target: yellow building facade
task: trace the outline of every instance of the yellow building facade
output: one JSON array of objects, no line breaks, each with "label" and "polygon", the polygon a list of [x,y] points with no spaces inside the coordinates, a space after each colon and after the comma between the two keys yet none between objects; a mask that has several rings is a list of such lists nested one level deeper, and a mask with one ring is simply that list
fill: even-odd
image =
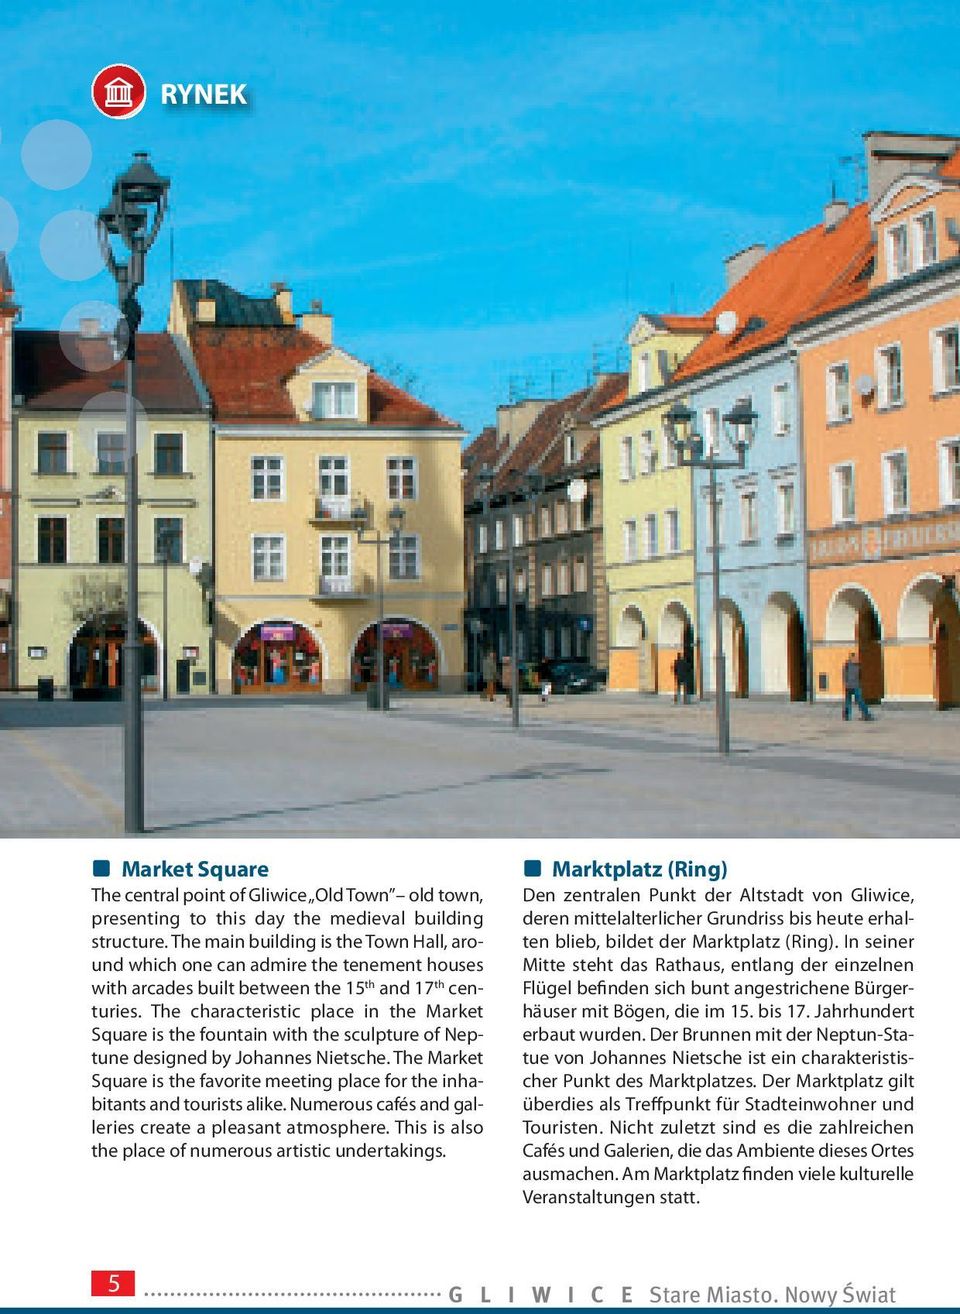
[{"label": "yellow building facade", "polygon": [[610,647],[609,688],[643,692],[674,692],[673,663],[683,652],[697,665],[691,470],[679,467],[663,432],[662,414],[667,404],[655,393],[668,383],[671,373],[709,329],[706,321],[689,316],[644,314],[638,317],[630,334],[630,380],[627,400],[603,413],[594,423],[601,435],[603,478],[604,546],[608,586]]},{"label": "yellow building facade", "polygon": [[[122,686],[122,647],[125,625],[124,406],[122,363],[112,365],[112,345],[89,329],[87,337],[18,330],[15,343],[16,455],[18,504],[16,586],[17,627],[16,684],[29,688],[42,678],[51,680],[56,691],[78,697],[119,697]],[[211,679],[211,634],[206,586],[212,565],[211,422],[171,339],[165,334],[142,334],[138,340],[139,590],[145,692],[170,694],[209,691]]]},{"label": "yellow building facade", "polygon": [[[283,287],[273,299],[251,299],[209,279],[202,284],[177,285],[177,312],[214,411],[216,560],[215,634],[217,691],[243,695],[356,693],[376,682],[376,628],[379,614],[378,561],[381,575],[384,624],[385,677],[390,688],[420,691],[462,689],[464,597],[460,457],[463,430],[383,379],[355,356],[331,344],[331,318],[314,314],[295,322]],[[363,532],[358,534],[358,510],[366,517]]]}]

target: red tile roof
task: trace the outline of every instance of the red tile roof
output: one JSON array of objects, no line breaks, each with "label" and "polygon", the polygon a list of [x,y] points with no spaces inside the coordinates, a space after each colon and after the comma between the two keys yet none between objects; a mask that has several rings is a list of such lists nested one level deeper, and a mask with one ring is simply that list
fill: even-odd
[{"label": "red tile roof", "polygon": [[[794,324],[866,297],[869,289],[866,277],[873,251],[867,206],[862,202],[831,230],[819,224],[797,235],[765,256],[717,302],[708,315],[712,331],[691,351],[672,376],[671,382],[693,377],[781,340]],[[716,316],[725,311],[735,311],[738,328],[726,336],[715,329]]]},{"label": "red tile roof", "polygon": [[947,179],[960,180],[960,148],[941,166],[939,172],[940,176]]},{"label": "red tile roof", "polygon": [[[286,388],[295,370],[327,349],[329,345],[294,326],[271,327],[194,325],[191,330],[191,342],[199,370],[209,392],[217,419],[253,423],[265,420],[293,423],[298,418]],[[457,429],[458,425],[372,371],[368,375],[369,425],[389,427],[401,426]]]},{"label": "red tile roof", "polygon": [[[116,361],[111,343],[105,336],[87,338],[46,330],[14,330],[14,392],[22,395],[27,409],[79,410],[99,394],[114,392],[121,399],[125,368],[125,361]],[[135,392],[146,411],[179,413],[203,411],[203,406],[172,338],[167,333],[140,333],[137,338]]]}]

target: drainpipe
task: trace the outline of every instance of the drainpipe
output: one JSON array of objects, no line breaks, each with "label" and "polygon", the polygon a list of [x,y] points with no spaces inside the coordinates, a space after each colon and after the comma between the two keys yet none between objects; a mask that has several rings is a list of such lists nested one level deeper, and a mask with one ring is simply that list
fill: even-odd
[{"label": "drainpipe", "polygon": [[804,652],[806,668],[807,702],[816,702],[812,639],[812,620],[810,604],[810,592],[806,520],[806,465],[803,414],[803,402],[798,349],[791,344],[793,372],[797,442],[798,491],[801,510],[801,545],[801,565],[803,573],[803,588]]}]

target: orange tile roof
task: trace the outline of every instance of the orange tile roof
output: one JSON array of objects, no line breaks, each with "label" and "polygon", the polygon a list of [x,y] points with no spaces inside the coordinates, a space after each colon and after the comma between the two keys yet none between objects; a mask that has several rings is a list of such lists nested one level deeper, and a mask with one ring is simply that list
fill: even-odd
[{"label": "orange tile roof", "polygon": [[956,180],[960,180],[960,148],[940,167],[939,175],[944,178]]},{"label": "orange tile roof", "polygon": [[[294,423],[297,418],[286,384],[296,369],[327,349],[328,345],[295,326],[232,326],[196,325],[191,328],[191,343],[200,373],[209,392],[217,419],[252,423],[265,420]],[[390,427],[402,426],[457,429],[458,425],[370,370],[368,377],[369,425]]]},{"label": "orange tile roof", "polygon": [[[858,204],[831,230],[819,224],[795,236],[765,256],[714,305],[709,314],[711,332],[690,353],[673,374],[671,382],[680,381],[722,366],[783,339],[794,324],[866,297],[869,289],[864,275],[871,261],[873,246],[866,203]],[[715,327],[716,317],[724,310],[736,313],[738,329],[724,336]]]}]

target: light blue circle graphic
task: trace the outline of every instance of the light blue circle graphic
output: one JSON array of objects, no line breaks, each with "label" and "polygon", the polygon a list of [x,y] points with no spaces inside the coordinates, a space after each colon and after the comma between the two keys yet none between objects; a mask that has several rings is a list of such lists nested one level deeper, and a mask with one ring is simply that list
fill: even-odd
[{"label": "light blue circle graphic", "polygon": [[29,131],[24,140],[21,151],[21,159],[25,171],[32,181],[49,190],[62,190],[78,184],[88,173],[92,160],[92,144],[82,128],[67,120],[51,119],[37,125]]},{"label": "light blue circle graphic", "polygon": [[68,281],[81,281],[94,277],[105,268],[99,244],[96,218],[90,211],[68,210],[59,213],[48,221],[40,237],[40,254],[47,268],[56,276]]},{"label": "light blue circle graphic", "polygon": [[9,253],[17,243],[19,230],[19,223],[17,215],[12,205],[0,195],[0,252]]},{"label": "light blue circle graphic", "polygon": [[63,353],[70,362],[87,372],[101,372],[112,368],[125,354],[129,338],[127,324],[116,306],[102,300],[88,300],[73,306],[64,317],[60,326],[60,342]]}]

